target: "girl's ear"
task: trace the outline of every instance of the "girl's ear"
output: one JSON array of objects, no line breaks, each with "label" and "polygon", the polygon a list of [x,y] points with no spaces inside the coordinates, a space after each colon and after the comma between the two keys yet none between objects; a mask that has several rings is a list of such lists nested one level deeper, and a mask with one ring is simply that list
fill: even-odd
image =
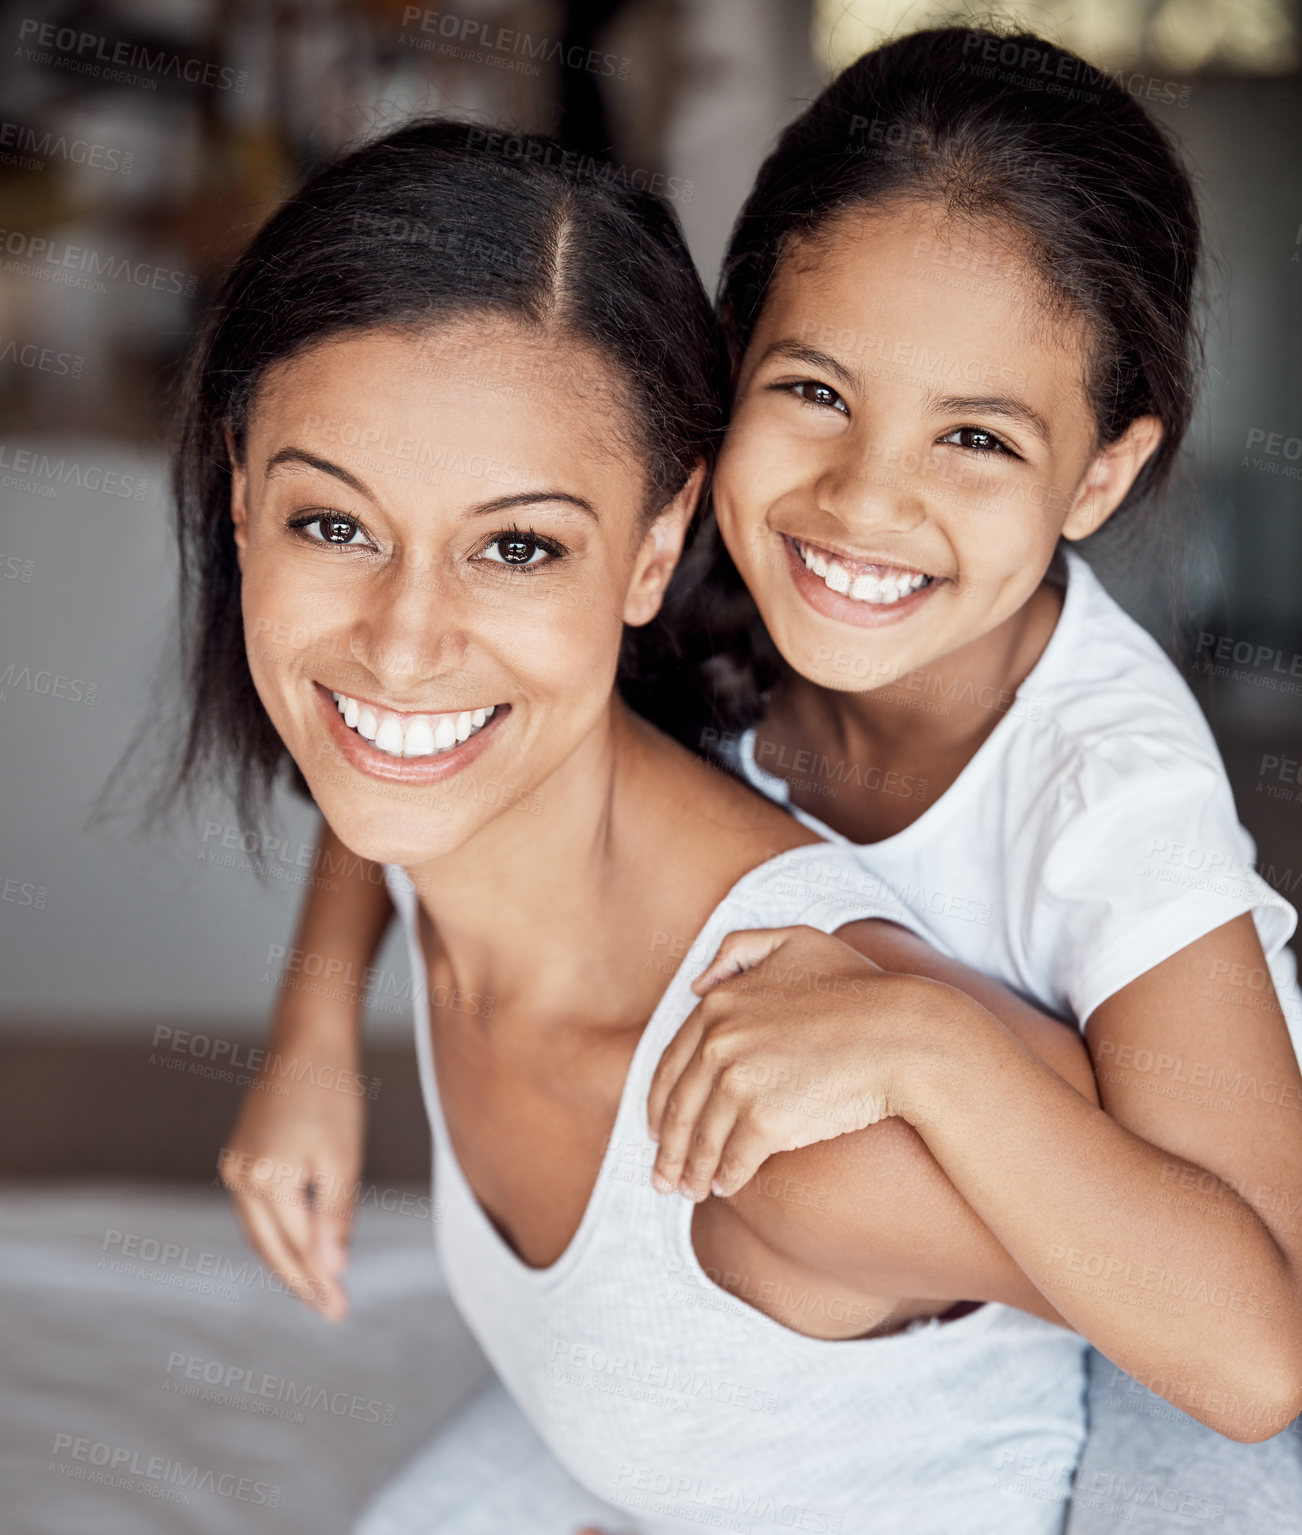
[{"label": "girl's ear", "polygon": [[242,574],[247,541],[247,472],[237,453],[235,443],[228,425],[223,428],[231,476],[231,498],[230,507],[239,568]]},{"label": "girl's ear", "polygon": [[1159,417],[1149,415],[1137,418],[1118,439],[1101,450],[1090,464],[1075,500],[1061,530],[1061,536],[1072,541],[1083,539],[1099,529],[1114,513],[1130,489],[1144,465],[1156,450],[1162,440],[1164,429]]},{"label": "girl's ear", "polygon": [[681,554],[685,535],[700,496],[706,472],[704,461],[698,463],[681,490],[655,517],[648,527],[637,554],[623,609],[623,623],[636,627],[644,625],[656,616]]}]

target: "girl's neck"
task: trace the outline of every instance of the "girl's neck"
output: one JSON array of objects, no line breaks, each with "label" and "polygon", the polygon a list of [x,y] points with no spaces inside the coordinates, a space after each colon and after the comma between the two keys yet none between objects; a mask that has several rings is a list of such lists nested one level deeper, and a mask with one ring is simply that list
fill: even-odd
[{"label": "girl's neck", "polygon": [[[1055,629],[1063,601],[1061,589],[1046,580],[1018,613],[981,639],[885,686],[866,693],[840,692],[818,686],[788,669],[774,688],[769,711],[757,730],[758,763],[792,782],[792,799],[856,841],[875,841],[903,829],[951,786],[1011,707],[1018,689],[1041,657]],[[829,799],[816,783],[803,797],[796,782],[816,779],[815,765],[825,764],[839,782],[858,782],[873,768],[880,783],[888,772],[926,790]]]}]

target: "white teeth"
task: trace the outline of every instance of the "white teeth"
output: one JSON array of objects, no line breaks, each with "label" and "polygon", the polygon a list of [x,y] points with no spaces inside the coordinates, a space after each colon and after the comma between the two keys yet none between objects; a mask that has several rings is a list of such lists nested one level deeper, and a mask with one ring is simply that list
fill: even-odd
[{"label": "white teeth", "polygon": [[880,577],[866,573],[854,576],[848,566],[836,559],[796,542],[796,546],[807,568],[820,577],[830,590],[849,597],[855,601],[878,605],[892,605],[928,584],[932,578],[921,572],[904,572],[900,574]]},{"label": "white teeth", "polygon": [[429,755],[435,751],[435,737],[433,729],[427,720],[417,719],[408,725],[405,734],[403,753],[407,756],[416,756]]},{"label": "white teeth", "polygon": [[463,743],[478,731],[495,713],[496,705],[442,714],[402,715],[389,711],[379,711],[332,689],[332,694],[345,723],[381,750],[395,757],[421,757],[443,752]]},{"label": "white teeth", "polygon": [[380,724],[374,739],[375,746],[394,755],[402,755],[404,748],[404,731],[394,716],[386,716]]}]

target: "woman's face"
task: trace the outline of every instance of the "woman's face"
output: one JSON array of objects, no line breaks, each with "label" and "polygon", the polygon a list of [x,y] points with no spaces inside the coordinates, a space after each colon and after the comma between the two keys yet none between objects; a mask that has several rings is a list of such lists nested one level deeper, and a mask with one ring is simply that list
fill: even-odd
[{"label": "woman's face", "polygon": [[844,218],[813,245],[797,248],[783,261],[742,364],[732,423],[715,479],[715,501],[721,532],[779,650],[795,671],[828,688],[858,692],[885,684],[978,640],[1019,611],[1042,581],[1059,537],[1082,538],[1111,514],[1161,435],[1156,420],[1145,418],[1118,444],[1099,452],[1084,383],[1086,364],[1082,331],[1047,308],[1031,266],[984,225],[945,226],[930,206],[914,203]]},{"label": "woman's face", "polygon": [[411,866],[448,853],[502,816],[521,829],[539,823],[520,818],[548,798],[542,787],[586,748],[596,749],[609,714],[622,625],[652,618],[673,567],[691,504],[688,491],[647,528],[643,464],[624,447],[613,381],[598,359],[577,347],[508,324],[475,319],[421,334],[362,332],[325,342],[269,370],[255,401],[231,493],[248,659],[259,697],[328,822],[354,853]]}]

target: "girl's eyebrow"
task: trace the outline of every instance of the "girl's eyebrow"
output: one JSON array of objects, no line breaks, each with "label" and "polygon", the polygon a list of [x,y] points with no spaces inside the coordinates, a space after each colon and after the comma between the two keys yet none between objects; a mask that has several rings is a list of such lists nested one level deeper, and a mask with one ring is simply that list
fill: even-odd
[{"label": "girl's eyebrow", "polygon": [[863,392],[864,380],[862,373],[847,367],[828,354],[794,341],[787,340],[772,343],[760,358],[759,367],[773,356],[804,364],[821,372],[827,373],[848,389]]},{"label": "girl's eyebrow", "polygon": [[939,396],[934,389],[924,396],[924,405],[928,410],[948,415],[963,414],[991,415],[1022,424],[1047,446],[1050,440],[1049,426],[1042,415],[1025,402],[1014,396]]}]

